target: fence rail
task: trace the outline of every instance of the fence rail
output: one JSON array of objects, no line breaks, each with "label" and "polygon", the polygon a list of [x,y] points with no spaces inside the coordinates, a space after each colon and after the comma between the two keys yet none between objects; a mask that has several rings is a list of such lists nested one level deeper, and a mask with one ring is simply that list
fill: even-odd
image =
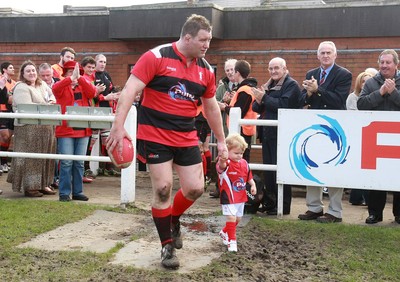
[{"label": "fence rail", "polygon": [[[278,120],[269,120],[241,119],[241,109],[236,107],[230,109],[230,116],[229,133],[240,133],[240,126],[243,125],[272,126],[278,126]],[[283,184],[278,184],[277,207],[277,217],[282,219],[283,215]],[[277,171],[277,165],[272,165],[258,164],[250,163],[249,165],[250,169],[254,170],[269,171]]]},{"label": "fence rail", "polygon": [[[0,118],[38,119],[49,120],[91,121],[110,122],[114,122],[114,116],[75,115],[69,114],[59,115],[51,114],[17,113],[8,113],[0,112]],[[79,156],[73,155],[47,154],[23,152],[6,152],[0,151],[0,157],[7,157],[51,159],[84,160],[85,161],[110,162],[109,156]],[[121,170],[121,206],[135,201],[136,162],[134,161],[130,167]],[[278,126],[278,120],[253,120],[241,119],[241,112],[240,108],[232,108],[230,111],[230,123],[229,132],[240,132],[240,125],[276,126]],[[132,106],[125,123],[125,128],[132,138],[136,154],[136,108]],[[283,214],[283,185],[278,183],[278,203],[277,210],[278,218],[281,218]],[[250,163],[249,165],[252,170],[271,171],[277,171],[277,165],[268,165],[264,164]],[[261,145],[254,145],[256,149],[261,149]]]},{"label": "fence rail", "polygon": [[[106,116],[102,115],[98,116],[92,115],[84,115],[66,114],[62,115],[58,114],[46,114],[24,113],[12,113],[0,112],[0,118],[34,119],[53,120],[89,121],[112,122],[114,121],[114,116]],[[90,161],[105,162],[111,162],[110,158],[107,156],[93,156],[53,154],[49,154],[25,152],[8,152],[0,151],[0,157],[10,157],[44,159],[57,159]],[[126,205],[135,201],[136,167],[136,163],[134,160],[129,167],[121,170],[121,205]],[[136,107],[132,106],[129,112],[124,126],[128,133],[132,138],[135,153],[136,155],[136,129],[137,117]]]}]

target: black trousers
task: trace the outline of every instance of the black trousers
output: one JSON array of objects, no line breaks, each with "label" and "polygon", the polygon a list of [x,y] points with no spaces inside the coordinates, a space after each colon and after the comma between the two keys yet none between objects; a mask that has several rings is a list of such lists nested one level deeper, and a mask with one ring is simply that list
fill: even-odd
[{"label": "black trousers", "polygon": [[[369,198],[368,209],[369,215],[374,215],[380,217],[384,216],[383,215],[383,211],[386,203],[387,193],[386,191],[369,190]],[[393,215],[396,216],[400,216],[400,192],[393,192]]]},{"label": "black trousers", "polygon": [[249,164],[250,162],[250,152],[251,148],[252,136],[248,136],[243,134],[241,134],[242,136],[245,140],[248,146],[244,152],[243,155],[243,159],[245,159]]},{"label": "black trousers", "polygon": [[[276,171],[265,171],[264,175],[266,190],[263,201],[263,205],[268,209],[272,208],[276,208],[277,204],[278,186],[276,182]],[[263,164],[271,164],[275,165],[277,162],[277,138],[266,138],[264,137],[262,141],[262,150]],[[292,190],[290,185],[284,185],[283,200],[283,213],[290,213],[291,202],[292,198]]]}]

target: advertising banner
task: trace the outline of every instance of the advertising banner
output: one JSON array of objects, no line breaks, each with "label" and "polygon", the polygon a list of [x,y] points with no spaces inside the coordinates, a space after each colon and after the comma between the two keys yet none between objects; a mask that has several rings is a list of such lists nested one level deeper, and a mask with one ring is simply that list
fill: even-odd
[{"label": "advertising banner", "polygon": [[277,183],[284,184],[303,185],[396,191],[400,191],[400,113],[393,111],[360,111],[306,110],[280,109],[278,115],[278,144],[277,167]]}]

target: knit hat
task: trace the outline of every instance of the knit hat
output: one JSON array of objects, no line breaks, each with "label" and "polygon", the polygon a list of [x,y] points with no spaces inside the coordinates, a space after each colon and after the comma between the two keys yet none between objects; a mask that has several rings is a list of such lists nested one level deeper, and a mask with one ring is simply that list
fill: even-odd
[{"label": "knit hat", "polygon": [[[75,61],[69,61],[65,63],[64,62],[63,69],[63,74],[62,74],[64,77],[69,69],[74,69],[77,62]],[[80,75],[83,75],[84,73],[84,71],[81,65],[79,64]]]}]

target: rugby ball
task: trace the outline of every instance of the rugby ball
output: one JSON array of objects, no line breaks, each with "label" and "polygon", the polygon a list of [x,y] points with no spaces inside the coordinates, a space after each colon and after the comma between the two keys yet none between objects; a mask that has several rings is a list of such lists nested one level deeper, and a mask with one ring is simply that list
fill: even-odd
[{"label": "rugby ball", "polygon": [[119,168],[126,168],[130,166],[133,160],[134,154],[134,150],[132,142],[127,138],[125,137],[123,140],[123,145],[122,154],[118,154],[116,146],[112,151],[108,150],[107,151],[109,156],[114,165]]}]

